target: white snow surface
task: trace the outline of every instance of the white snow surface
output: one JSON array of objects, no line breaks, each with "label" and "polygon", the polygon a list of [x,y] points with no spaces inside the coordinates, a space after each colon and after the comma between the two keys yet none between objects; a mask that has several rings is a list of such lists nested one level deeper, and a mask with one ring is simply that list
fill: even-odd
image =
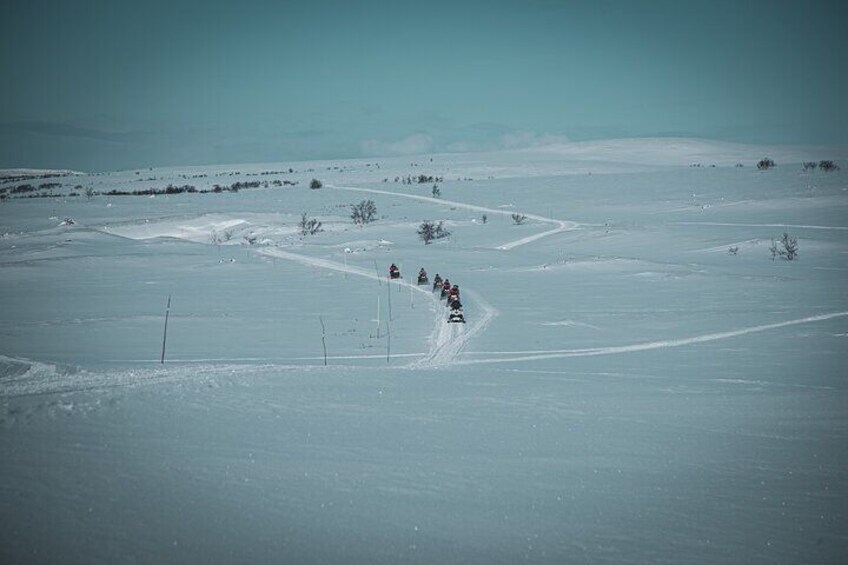
[{"label": "white snow surface", "polygon": [[[8,198],[0,203],[0,519],[0,562],[311,563],[841,563],[848,552],[845,510],[848,499],[848,175],[802,170],[801,161],[846,158],[839,148],[752,147],[684,138],[577,143],[505,152],[316,162],[173,168],[75,175],[48,198]],[[448,324],[444,301],[414,278],[421,265],[459,285],[467,324]],[[191,184],[199,190],[258,180],[261,186],[233,192],[124,197],[105,193]],[[773,260],[767,248],[786,231],[799,239],[798,261]],[[350,221],[350,206],[366,198],[376,202],[377,220],[360,228]],[[452,236],[424,245],[415,232],[423,220],[442,221]],[[301,214],[322,221],[322,232],[301,236]],[[767,155],[779,166],[758,172],[755,162]],[[390,282],[385,274],[394,261],[404,277]],[[166,303],[169,297],[167,340],[162,363]],[[308,189],[311,178],[322,179],[324,189]]]}]

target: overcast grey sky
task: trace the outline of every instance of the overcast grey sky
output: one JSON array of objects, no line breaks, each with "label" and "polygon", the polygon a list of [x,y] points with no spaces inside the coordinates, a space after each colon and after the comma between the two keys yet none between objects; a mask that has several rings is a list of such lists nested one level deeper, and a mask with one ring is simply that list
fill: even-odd
[{"label": "overcast grey sky", "polygon": [[0,4],[0,70],[5,81],[0,93],[0,167],[66,167],[85,171],[161,165],[277,161],[524,146],[548,141],[674,135],[773,144],[846,144],[848,139],[844,102],[848,97],[845,2],[612,0],[360,1],[152,0],[6,1]]}]

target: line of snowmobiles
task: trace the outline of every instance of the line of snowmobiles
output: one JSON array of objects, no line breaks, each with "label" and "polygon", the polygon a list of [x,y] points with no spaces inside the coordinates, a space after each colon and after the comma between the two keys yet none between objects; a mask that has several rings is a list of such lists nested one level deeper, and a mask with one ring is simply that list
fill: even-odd
[{"label": "line of snowmobiles", "polygon": [[[440,293],[440,300],[445,300],[447,306],[449,310],[447,321],[449,323],[466,323],[460,298],[460,291],[458,285],[450,283],[448,278],[443,278],[438,274],[436,274],[433,281],[432,290]],[[426,270],[422,267],[419,271],[417,278],[417,285],[422,286],[429,284],[429,278]],[[389,269],[389,279],[400,279],[401,275],[400,271],[396,265],[392,263]]]}]

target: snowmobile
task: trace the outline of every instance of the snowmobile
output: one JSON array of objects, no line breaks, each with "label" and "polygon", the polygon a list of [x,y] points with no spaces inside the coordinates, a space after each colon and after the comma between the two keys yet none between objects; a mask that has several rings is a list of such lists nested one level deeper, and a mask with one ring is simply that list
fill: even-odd
[{"label": "snowmobile", "polygon": [[443,284],[440,296],[440,299],[445,299],[448,295],[450,291],[451,287],[451,286],[448,279],[445,279],[445,280]]},{"label": "snowmobile", "polygon": [[443,281],[439,274],[436,274],[436,275],[433,282],[433,292],[435,292],[441,289],[443,282]]},{"label": "snowmobile", "polygon": [[451,305],[451,309],[447,319],[448,323],[466,323],[463,313],[462,307],[458,300]]},{"label": "snowmobile", "polygon": [[397,268],[393,263],[389,269],[389,275],[390,279],[399,279],[401,278],[401,274],[398,268]]},{"label": "snowmobile", "polygon": [[420,285],[424,285],[428,284],[429,280],[428,276],[426,272],[426,271],[422,268],[419,272],[417,280],[417,284]]}]

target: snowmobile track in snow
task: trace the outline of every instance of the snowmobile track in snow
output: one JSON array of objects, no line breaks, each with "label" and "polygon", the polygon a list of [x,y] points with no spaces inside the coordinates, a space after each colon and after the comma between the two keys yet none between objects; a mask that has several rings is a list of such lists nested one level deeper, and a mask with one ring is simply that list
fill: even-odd
[{"label": "snowmobile track in snow", "polygon": [[677,347],[726,339],[797,325],[818,322],[848,316],[848,311],[823,314],[781,322],[743,328],[728,331],[700,335],[687,338],[664,340],[619,346],[566,350],[492,352],[484,353],[490,355],[513,355],[509,357],[467,360],[458,361],[457,364],[486,364],[520,362],[560,358],[611,355]]},{"label": "snowmobile track in snow", "polygon": [[[452,364],[469,340],[486,328],[497,314],[497,310],[471,290],[463,291],[479,308],[480,316],[476,316],[473,322],[461,327],[446,322],[443,308],[438,298],[427,285],[423,287],[400,279],[391,282],[411,288],[429,297],[431,301],[431,306],[435,313],[435,327],[429,339],[429,351],[420,359],[409,365],[410,368],[432,368]],[[259,250],[259,253],[271,257],[288,260],[316,267],[343,272],[375,280],[383,280],[373,270],[347,265],[329,260],[305,256],[276,248]]]}]

